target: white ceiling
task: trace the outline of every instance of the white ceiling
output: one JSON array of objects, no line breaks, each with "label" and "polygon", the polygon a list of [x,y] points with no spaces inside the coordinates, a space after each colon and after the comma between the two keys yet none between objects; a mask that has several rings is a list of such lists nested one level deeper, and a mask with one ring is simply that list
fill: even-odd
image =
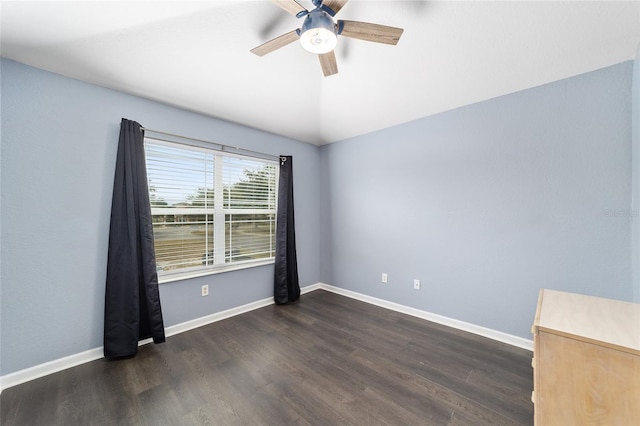
[{"label": "white ceiling", "polygon": [[[248,50],[272,38],[299,27],[301,22],[269,1],[223,0],[217,1],[149,1],[1,2],[1,52],[4,57],[71,77],[314,144],[329,143],[600,68],[634,58],[640,39],[640,2],[584,1],[469,1],[373,1],[351,0],[335,18],[370,22],[405,28],[397,47],[340,37],[336,52],[339,74],[324,78],[318,60],[296,42],[260,58]],[[311,10],[311,0],[298,0]]]}]

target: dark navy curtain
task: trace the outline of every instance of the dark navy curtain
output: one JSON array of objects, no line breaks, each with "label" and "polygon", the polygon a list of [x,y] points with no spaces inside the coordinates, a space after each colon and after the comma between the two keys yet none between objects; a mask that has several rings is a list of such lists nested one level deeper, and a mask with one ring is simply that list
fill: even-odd
[{"label": "dark navy curtain", "polygon": [[108,359],[136,355],[138,347],[138,341],[151,337],[155,343],[165,342],[164,328],[159,295],[154,248],[151,212],[148,189],[142,128],[138,123],[122,118],[114,182],[109,239],[105,303],[104,334],[104,354]]},{"label": "dark navy curtain", "polygon": [[277,211],[274,289],[274,300],[276,304],[285,304],[297,300],[300,295],[300,290],[298,278],[295,236],[292,161],[292,156],[281,156],[280,161]]}]

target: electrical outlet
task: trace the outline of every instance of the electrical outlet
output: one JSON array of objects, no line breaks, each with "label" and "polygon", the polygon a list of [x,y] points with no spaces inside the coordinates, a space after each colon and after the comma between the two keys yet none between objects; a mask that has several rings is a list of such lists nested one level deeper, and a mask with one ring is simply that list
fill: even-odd
[{"label": "electrical outlet", "polygon": [[208,285],[202,285],[201,289],[201,293],[203,297],[206,296],[208,296],[209,292]]},{"label": "electrical outlet", "polygon": [[381,282],[383,283],[387,283],[388,281],[388,277],[386,273],[382,273]]},{"label": "electrical outlet", "polygon": [[414,284],[413,282],[414,289],[419,290],[421,289],[421,284],[420,280],[416,279],[414,279]]}]

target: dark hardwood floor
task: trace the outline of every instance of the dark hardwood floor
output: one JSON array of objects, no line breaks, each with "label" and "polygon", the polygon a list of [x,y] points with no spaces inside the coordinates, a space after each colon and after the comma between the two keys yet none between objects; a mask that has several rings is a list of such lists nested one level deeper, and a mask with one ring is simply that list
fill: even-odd
[{"label": "dark hardwood floor", "polygon": [[256,425],[260,424],[295,425],[434,425],[533,424],[531,352],[317,289],[302,296],[299,302],[286,306],[269,306],[168,338],[166,344],[141,346],[137,357],[115,361],[98,360],[7,389],[1,395],[1,425],[101,425],[124,424],[157,425]]}]

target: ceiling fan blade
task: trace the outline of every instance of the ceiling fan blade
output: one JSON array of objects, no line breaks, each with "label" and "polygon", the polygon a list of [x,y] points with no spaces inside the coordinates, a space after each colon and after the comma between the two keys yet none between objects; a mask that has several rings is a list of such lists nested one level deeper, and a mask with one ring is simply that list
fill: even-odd
[{"label": "ceiling fan blade", "polygon": [[327,7],[333,11],[334,15],[340,11],[348,1],[349,0],[324,0],[322,4],[323,6]]},{"label": "ceiling fan blade", "polygon": [[271,52],[287,45],[299,39],[299,37],[295,29],[293,31],[286,33],[264,43],[252,49],[251,48],[251,52],[259,56],[263,56]]},{"label": "ceiling fan blade", "polygon": [[324,76],[326,77],[338,73],[337,63],[334,51],[330,51],[330,52],[318,55]]},{"label": "ceiling fan blade", "polygon": [[343,20],[339,20],[338,25],[341,30],[340,34],[344,36],[363,40],[393,45],[397,44],[403,32],[402,28],[391,27],[382,25],[356,21]]},{"label": "ceiling fan blade", "polygon": [[287,12],[295,16],[302,11],[306,11],[306,9],[295,0],[272,0],[273,2]]}]

